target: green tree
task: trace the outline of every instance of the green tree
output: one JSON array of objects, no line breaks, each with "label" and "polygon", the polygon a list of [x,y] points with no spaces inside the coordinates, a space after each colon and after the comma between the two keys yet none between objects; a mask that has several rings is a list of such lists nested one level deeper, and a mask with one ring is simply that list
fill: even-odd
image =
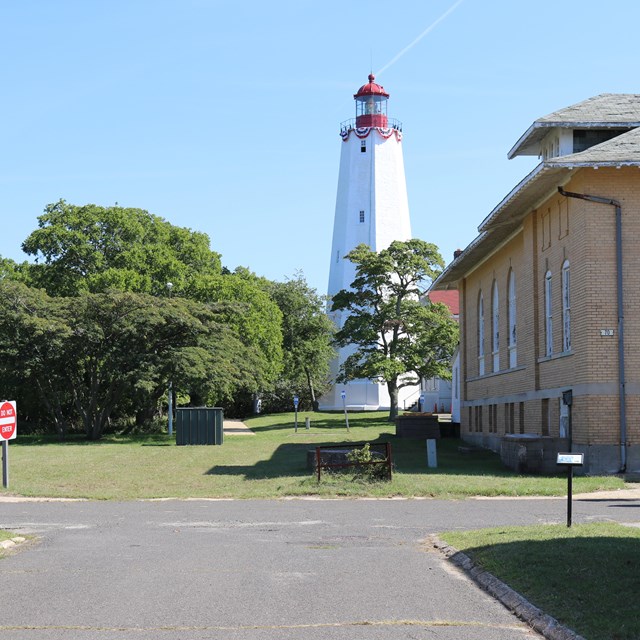
[{"label": "green tree", "polygon": [[167,282],[173,283],[175,294],[180,294],[195,275],[212,275],[221,273],[220,255],[209,249],[209,239],[206,234],[175,226],[161,218],[140,209],[118,207],[103,207],[91,204],[78,206],[61,201],[47,206],[43,215],[38,218],[38,229],[32,232],[22,245],[24,252],[35,257],[36,263],[29,267],[30,285],[45,289],[50,295],[68,296],[87,292],[96,293],[113,289],[161,295],[165,292]]},{"label": "green tree", "polygon": [[249,367],[243,368],[245,376],[244,381],[238,391],[242,390],[245,396],[242,404],[248,407],[252,395],[264,390],[272,388],[282,369],[283,356],[282,345],[282,314],[277,305],[269,296],[258,279],[245,269],[240,272],[217,276],[203,276],[193,279],[186,293],[187,296],[204,303],[217,304],[221,318],[234,332],[238,339],[246,348]]},{"label": "green tree", "polygon": [[32,289],[19,282],[4,278],[0,282],[0,295],[4,303],[0,306],[0,351],[4,355],[0,362],[0,383],[4,396],[17,399],[21,417],[32,423],[47,423],[53,425],[60,436],[64,437],[71,422],[73,412],[71,394],[59,368],[65,363],[63,355],[66,342],[71,337],[71,331],[65,320],[60,304],[54,299],[49,298],[44,291]]},{"label": "green tree", "polygon": [[293,393],[299,393],[303,405],[307,405],[315,411],[319,410],[317,398],[329,389],[329,365],[335,353],[332,343],[335,330],[334,324],[325,313],[326,299],[309,286],[302,274],[298,273],[295,277],[282,283],[271,282],[268,290],[282,312],[282,341],[284,357],[284,365],[279,386],[280,395],[287,396],[279,399],[289,407]]},{"label": "green tree", "polygon": [[443,267],[443,261],[435,245],[416,239],[403,242],[395,241],[386,249],[376,253],[363,243],[344,256],[356,265],[356,276],[349,289],[338,292],[333,299],[332,312],[347,312],[346,320],[336,336],[336,344],[341,347],[353,345],[356,349],[342,364],[338,382],[345,382],[355,379],[370,379],[386,383],[391,401],[389,420],[394,420],[398,411],[398,390],[406,386],[418,384],[420,377],[450,377],[449,362],[458,340],[458,327],[444,304],[420,303],[420,297]]},{"label": "green tree", "polygon": [[55,424],[63,436],[68,424],[78,418],[88,439],[99,439],[113,416],[134,406],[155,407],[171,378],[179,389],[197,389],[199,393],[222,397],[230,397],[235,387],[241,384],[248,368],[254,366],[252,355],[223,320],[223,315],[215,307],[184,299],[171,299],[127,292],[110,292],[102,294],[84,294],[74,297],[49,297],[43,292],[13,281],[0,281],[0,295],[5,303],[0,308],[0,348],[7,355],[0,364],[0,382],[5,390],[12,391],[23,411],[25,406],[31,416],[38,414],[38,402]]}]

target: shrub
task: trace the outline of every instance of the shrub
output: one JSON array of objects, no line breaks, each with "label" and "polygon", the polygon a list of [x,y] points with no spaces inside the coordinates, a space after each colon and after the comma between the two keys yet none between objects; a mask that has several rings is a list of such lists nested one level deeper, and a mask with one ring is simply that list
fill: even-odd
[{"label": "shrub", "polygon": [[354,466],[354,474],[352,480],[361,480],[369,482],[373,482],[385,480],[389,480],[389,472],[385,457],[379,452],[371,451],[370,444],[366,443],[363,447],[354,449],[347,454],[347,458]]}]

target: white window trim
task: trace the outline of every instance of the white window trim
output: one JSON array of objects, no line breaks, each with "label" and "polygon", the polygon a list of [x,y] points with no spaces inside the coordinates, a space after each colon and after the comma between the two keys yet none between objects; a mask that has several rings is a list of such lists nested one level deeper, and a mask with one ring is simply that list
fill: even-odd
[{"label": "white window trim", "polygon": [[485,334],[484,321],[484,306],[482,293],[480,291],[478,303],[478,367],[479,375],[481,376],[485,374],[484,334]]},{"label": "white window trim", "polygon": [[545,275],[545,351],[545,355],[549,356],[553,355],[553,326],[552,303],[552,276],[551,271],[547,271]]},{"label": "white window trim", "polygon": [[508,283],[508,321],[509,327],[508,338],[509,368],[513,368],[517,366],[517,335],[516,312],[516,300],[515,277],[513,270],[510,269]]},{"label": "white window trim", "polygon": [[494,373],[500,371],[499,350],[499,295],[497,283],[494,279],[492,290],[492,349],[493,369]]},{"label": "white window trim", "polygon": [[562,266],[562,282],[563,326],[563,352],[567,352],[571,350],[571,326],[570,293],[570,264],[567,259]]}]

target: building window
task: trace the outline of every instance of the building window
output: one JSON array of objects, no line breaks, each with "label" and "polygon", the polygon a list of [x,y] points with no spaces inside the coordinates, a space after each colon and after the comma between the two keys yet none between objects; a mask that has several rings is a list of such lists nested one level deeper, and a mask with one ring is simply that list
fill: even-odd
[{"label": "building window", "polygon": [[511,434],[515,432],[514,426],[515,418],[515,407],[514,403],[507,403],[504,405],[505,409],[505,432]]},{"label": "building window", "polygon": [[478,302],[478,370],[481,377],[485,372],[484,353],[484,308],[482,291],[480,292]]},{"label": "building window", "polygon": [[483,406],[475,406],[475,432],[479,433],[483,432]]},{"label": "building window", "polygon": [[567,199],[563,199],[563,200],[559,202],[558,210],[559,214],[558,216],[559,220],[559,240],[566,236],[569,232],[569,205]]},{"label": "building window", "polygon": [[542,423],[541,428],[543,436],[549,436],[550,432],[549,428],[550,422],[550,406],[549,399],[542,399],[541,408],[541,413]]},{"label": "building window", "polygon": [[562,270],[562,302],[563,324],[563,351],[567,352],[571,350],[571,343],[570,300],[570,275],[569,262],[568,260],[563,263]]},{"label": "building window", "polygon": [[497,433],[497,404],[489,405],[489,433]]},{"label": "building window", "polygon": [[525,432],[525,406],[524,402],[520,402],[519,405],[519,430],[520,434],[524,434]]},{"label": "building window", "polygon": [[544,289],[545,293],[545,355],[550,357],[553,353],[553,332],[552,309],[552,275],[549,270],[545,275],[545,285]]},{"label": "building window", "polygon": [[494,280],[492,289],[492,347],[493,367],[493,371],[496,372],[500,370],[499,345],[499,298],[497,282]]},{"label": "building window", "polygon": [[513,368],[517,366],[517,344],[516,321],[516,297],[515,278],[513,270],[510,269],[508,283],[508,323],[509,327],[508,340],[509,362],[509,367]]},{"label": "building window", "polygon": [[365,221],[365,212],[364,210],[360,210],[359,213],[359,221],[360,223],[364,223]]},{"label": "building window", "polygon": [[542,214],[541,223],[542,221],[542,249],[543,251],[549,248],[551,244],[551,209],[548,209],[546,213]]},{"label": "building window", "polygon": [[366,152],[366,140],[361,140],[361,152],[364,153]]}]

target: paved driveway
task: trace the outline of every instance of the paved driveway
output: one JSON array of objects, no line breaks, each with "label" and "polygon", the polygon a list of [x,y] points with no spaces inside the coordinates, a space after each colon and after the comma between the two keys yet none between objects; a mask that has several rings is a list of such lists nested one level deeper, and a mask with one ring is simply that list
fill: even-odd
[{"label": "paved driveway", "polygon": [[[539,637],[423,543],[428,534],[448,529],[566,520],[564,500],[379,501],[375,500],[197,501],[0,503],[0,527],[38,535],[39,542],[0,562],[2,593],[0,636],[1,640],[185,639],[307,640],[448,639],[511,640]],[[640,501],[632,500],[577,502],[574,506],[575,522],[596,519],[636,520]]]}]

